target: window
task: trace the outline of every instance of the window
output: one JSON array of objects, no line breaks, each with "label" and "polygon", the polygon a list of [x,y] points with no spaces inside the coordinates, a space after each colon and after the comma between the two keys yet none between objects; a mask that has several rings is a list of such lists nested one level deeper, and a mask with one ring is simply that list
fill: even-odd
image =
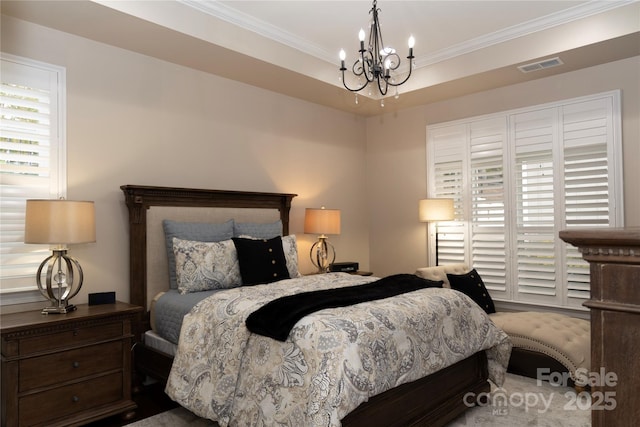
[{"label": "window", "polygon": [[24,293],[27,291],[37,291],[35,276],[38,266],[49,253],[48,246],[23,244],[25,200],[32,198],[54,198],[66,196],[66,184],[64,126],[65,98],[65,69],[1,53],[0,120],[0,289],[3,305],[34,300],[33,295],[40,296],[39,292]]},{"label": "window", "polygon": [[620,95],[617,91],[491,115],[429,126],[427,130],[429,197],[449,197],[455,200],[456,220],[430,225],[438,232],[439,263],[465,262],[478,270],[494,298],[500,300],[563,307],[580,307],[589,296],[589,266],[574,247],[561,241],[558,236],[560,230],[575,227],[622,226],[622,178],[620,128]]}]

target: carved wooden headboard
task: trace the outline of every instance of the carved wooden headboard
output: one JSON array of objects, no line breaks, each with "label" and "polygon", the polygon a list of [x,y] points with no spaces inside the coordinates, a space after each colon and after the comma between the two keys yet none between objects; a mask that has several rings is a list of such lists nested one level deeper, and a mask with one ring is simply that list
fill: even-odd
[{"label": "carved wooden headboard", "polygon": [[[161,274],[168,284],[168,270],[164,269],[149,271],[151,264],[157,259],[150,251],[161,251],[156,244],[149,244],[162,239],[161,219],[183,220],[197,222],[216,222],[239,217],[244,221],[266,222],[281,219],[283,227],[283,235],[289,234],[289,212],[294,194],[214,190],[130,185],[122,185],[122,189],[129,214],[130,272],[130,303],[141,306],[148,312],[150,299],[154,296],[148,285],[153,274]],[[149,215],[154,207],[161,214]]]}]

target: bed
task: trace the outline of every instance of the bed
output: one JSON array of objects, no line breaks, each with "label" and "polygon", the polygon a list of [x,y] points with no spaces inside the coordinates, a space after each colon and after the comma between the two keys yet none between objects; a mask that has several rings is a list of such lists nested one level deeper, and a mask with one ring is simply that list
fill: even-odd
[{"label": "bed", "polygon": [[[389,330],[397,329],[393,322],[420,323],[417,312],[422,297],[426,308],[432,299],[445,301],[446,311],[454,308],[469,313],[463,327],[449,337],[446,345],[438,347],[459,355],[458,359],[438,356],[440,350],[430,353],[437,361],[416,363],[415,353],[399,351],[419,339],[405,336],[403,345],[394,347],[401,366],[439,366],[437,370],[422,376],[409,369],[399,378],[389,379],[378,366],[367,366],[367,361],[356,355],[360,366],[347,366],[346,360],[353,356],[353,346],[340,350],[336,347],[322,352],[322,362],[304,361],[304,369],[300,368],[300,351],[309,352],[293,339],[305,338],[316,351],[328,342],[326,331],[308,333],[317,323],[332,330],[331,341],[337,336],[367,336],[361,331],[355,332],[351,325],[336,327],[338,319],[359,319],[356,308],[381,303],[377,301],[317,312],[298,322],[285,343],[248,331],[243,320],[229,318],[229,313],[245,310],[243,317],[275,296],[274,292],[294,293],[312,286],[326,288],[359,286],[378,279],[338,273],[286,279],[266,285],[244,286],[217,292],[212,297],[202,299],[184,319],[182,331],[188,330],[175,346],[158,335],[154,309],[170,290],[163,223],[168,220],[179,222],[214,223],[280,224],[283,238],[289,236],[289,212],[294,194],[229,191],[126,185],[121,187],[129,214],[130,252],[130,303],[145,307],[146,315],[135,330],[139,340],[135,347],[134,362],[137,374],[167,381],[167,393],[176,401],[198,415],[216,420],[221,425],[280,425],[407,426],[416,425],[441,426],[456,418],[475,401],[469,396],[481,396],[490,390],[489,377],[500,386],[508,363],[511,345],[505,333],[484,321],[484,313],[462,296],[447,301],[447,290],[430,288],[382,300],[386,304],[401,304],[402,310],[374,305],[368,309]],[[251,367],[248,361],[278,351],[287,353],[286,368]],[[478,349],[469,354],[450,350],[468,341],[477,342]],[[341,367],[348,378],[326,378],[328,365]],[[369,338],[365,340],[378,352],[389,343],[386,338]],[[364,371],[384,378],[382,386],[369,384],[361,375]],[[214,339],[207,336],[224,322],[235,326]],[[445,322],[438,329],[452,328],[450,317],[432,315],[434,320]],[[371,327],[371,322],[352,320],[354,324],[368,324],[371,329],[386,329],[380,326]],[[339,312],[331,321],[324,317],[335,309]],[[250,296],[250,302],[238,303],[240,296]],[[356,390],[355,396],[341,394],[348,389]],[[207,343],[197,352],[198,343]],[[213,373],[224,373],[218,380]],[[188,341],[197,345],[187,348]]]}]

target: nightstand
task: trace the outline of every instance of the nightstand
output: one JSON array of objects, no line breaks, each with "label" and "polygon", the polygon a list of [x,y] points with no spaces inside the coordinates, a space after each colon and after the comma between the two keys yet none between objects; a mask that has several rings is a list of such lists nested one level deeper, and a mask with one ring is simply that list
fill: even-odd
[{"label": "nightstand", "polygon": [[72,313],[42,315],[39,310],[2,315],[0,320],[2,401],[1,425],[5,427],[22,426],[58,426],[79,425],[117,414],[133,417],[136,405],[131,396],[131,349],[134,324],[142,311],[141,307],[119,302],[114,304],[94,305],[79,304]]}]

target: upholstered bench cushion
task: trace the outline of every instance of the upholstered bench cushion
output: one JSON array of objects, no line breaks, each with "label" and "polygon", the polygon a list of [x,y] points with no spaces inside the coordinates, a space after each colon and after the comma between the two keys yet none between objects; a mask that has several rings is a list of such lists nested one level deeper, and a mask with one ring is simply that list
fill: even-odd
[{"label": "upholstered bench cushion", "polygon": [[460,263],[450,264],[440,266],[426,267],[418,268],[414,274],[418,276],[429,280],[438,281],[443,280],[443,287],[447,288],[451,288],[447,275],[448,274],[463,274],[469,272],[470,268],[466,264]]},{"label": "upholstered bench cushion", "polygon": [[[521,348],[541,353],[553,358],[566,367],[574,381],[576,380],[575,373],[578,368],[585,368],[590,371],[590,326],[589,321],[560,314],[544,312],[500,312],[489,315],[493,322],[508,334],[514,347]],[[584,385],[577,381],[575,385]]]}]

